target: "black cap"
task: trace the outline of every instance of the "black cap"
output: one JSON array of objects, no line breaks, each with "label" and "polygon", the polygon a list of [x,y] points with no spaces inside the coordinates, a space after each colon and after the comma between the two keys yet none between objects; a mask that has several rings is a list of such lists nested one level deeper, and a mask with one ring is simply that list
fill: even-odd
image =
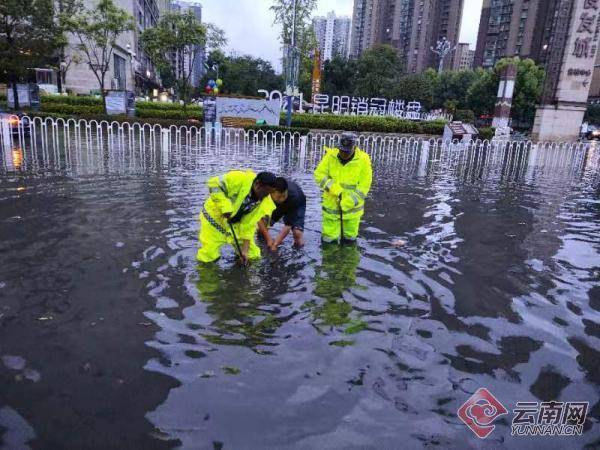
[{"label": "black cap", "polygon": [[340,143],[340,150],[346,153],[350,153],[353,151],[357,141],[357,135],[351,132],[345,132],[341,134]]},{"label": "black cap", "polygon": [[257,175],[255,180],[260,182],[262,184],[267,186],[274,187],[277,178],[274,173],[268,172],[261,172]]}]

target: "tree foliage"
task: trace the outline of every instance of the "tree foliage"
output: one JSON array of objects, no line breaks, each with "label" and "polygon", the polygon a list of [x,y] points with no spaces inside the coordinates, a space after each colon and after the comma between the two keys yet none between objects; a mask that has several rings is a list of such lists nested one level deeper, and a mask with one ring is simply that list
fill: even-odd
[{"label": "tree foliage", "polygon": [[321,90],[331,95],[347,95],[354,92],[354,87],[355,83],[354,76],[357,64],[356,60],[343,58],[342,56],[337,55],[330,60],[324,61],[322,76],[323,81]]},{"label": "tree foliage", "polygon": [[402,75],[403,69],[401,62],[396,49],[389,45],[384,44],[377,45],[363,52],[357,62],[357,66],[354,93],[359,96],[372,97],[389,97]]},{"label": "tree foliage", "polygon": [[[275,15],[274,23],[281,25],[280,40],[284,48],[292,43],[292,37],[300,56],[299,66],[298,83],[299,88],[306,98],[310,98],[312,78],[312,57],[316,44],[316,39],[311,21],[311,17],[316,7],[316,0],[273,0],[270,9]],[[284,57],[283,62],[284,70],[288,63]]]},{"label": "tree foliage", "polygon": [[332,95],[351,95],[420,101],[427,110],[442,108],[465,118],[477,117],[493,114],[496,101],[500,73],[507,64],[514,63],[517,67],[517,75],[512,113],[513,122],[516,127],[527,127],[532,125],[535,115],[535,110],[540,98],[545,71],[531,59],[507,58],[500,60],[492,70],[482,69],[438,72],[430,68],[420,74],[403,74],[394,49],[384,45],[365,51],[357,61],[346,61],[338,57],[325,63],[323,73],[322,92]]},{"label": "tree foliage", "polygon": [[292,33],[293,25],[295,25],[295,36],[296,44],[301,41],[304,34],[311,31],[310,21],[317,4],[316,0],[273,0],[270,10],[275,14],[275,24],[281,25],[281,29],[280,38],[283,45],[288,45],[292,43]]},{"label": "tree foliage", "polygon": [[126,32],[134,29],[133,17],[125,10],[116,6],[112,0],[101,0],[91,9],[83,8],[67,20],[68,27],[78,39],[78,48],[81,52],[84,60],[89,66],[97,80],[102,99],[105,95],[105,80],[119,36]]},{"label": "tree foliage", "polygon": [[[54,51],[57,47],[59,38],[59,31],[54,22],[54,6],[52,0],[1,0],[0,5],[0,78],[15,83],[26,76],[28,68],[43,66],[48,64]],[[14,89],[15,107],[19,108],[15,85]]]},{"label": "tree foliage", "polygon": [[[270,91],[275,90],[280,90],[284,84],[281,75],[276,74],[270,62],[247,55],[239,56],[225,56],[222,52],[217,50],[210,53],[207,58],[207,65],[211,67],[218,64],[219,70],[219,77],[224,81],[221,90],[224,93],[251,96],[259,96],[258,89],[265,89]],[[210,70],[205,77],[201,86],[205,86],[207,80],[211,78],[216,78],[216,73]]]},{"label": "tree foliage", "polygon": [[224,32],[210,24],[202,24],[191,11],[180,12],[174,11],[162,15],[156,27],[148,28],[142,32],[141,41],[144,50],[157,69],[171,85],[175,88],[178,98],[187,104],[190,98],[192,88],[190,81],[193,72],[192,70],[199,55],[198,47],[208,45],[214,47],[218,47],[225,44]]}]

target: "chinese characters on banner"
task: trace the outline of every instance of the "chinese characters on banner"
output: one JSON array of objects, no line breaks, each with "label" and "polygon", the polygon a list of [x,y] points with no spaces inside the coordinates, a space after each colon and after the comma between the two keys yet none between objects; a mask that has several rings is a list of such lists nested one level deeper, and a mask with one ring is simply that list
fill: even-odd
[{"label": "chinese characters on banner", "polygon": [[[573,44],[572,55],[579,59],[591,59],[595,58],[597,49],[598,41],[600,37],[600,22],[599,18],[600,0],[579,0],[583,2],[582,9],[580,12],[576,12],[575,20],[577,21],[573,29],[575,33],[575,39]],[[574,74],[579,75],[574,68],[569,68],[570,74]]]},{"label": "chinese characters on banner", "polygon": [[415,101],[409,102],[402,100],[389,100],[382,98],[354,97],[347,96],[332,96],[324,94],[316,94],[313,99],[313,113],[331,113],[341,115],[360,115],[389,116],[414,120],[434,120],[438,118],[449,118],[441,113],[423,113],[421,103]]}]

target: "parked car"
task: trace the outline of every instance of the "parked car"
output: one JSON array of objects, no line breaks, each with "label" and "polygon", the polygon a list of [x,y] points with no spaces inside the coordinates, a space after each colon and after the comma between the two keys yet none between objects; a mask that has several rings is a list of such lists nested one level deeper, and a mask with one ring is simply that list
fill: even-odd
[{"label": "parked car", "polygon": [[585,138],[588,140],[600,140],[600,129],[599,129],[592,125],[589,125],[587,133],[586,131]]},{"label": "parked car", "polygon": [[23,133],[27,134],[30,132],[29,119],[24,113],[18,112],[6,111],[0,110],[0,119],[3,127],[6,122],[10,130],[14,134],[18,134],[20,127],[23,131]]}]

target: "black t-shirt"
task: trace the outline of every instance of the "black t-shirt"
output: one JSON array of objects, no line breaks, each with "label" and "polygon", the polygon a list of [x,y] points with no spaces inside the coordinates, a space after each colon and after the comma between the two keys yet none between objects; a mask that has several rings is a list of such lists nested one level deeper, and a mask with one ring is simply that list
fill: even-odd
[{"label": "black t-shirt", "polygon": [[282,217],[285,225],[290,226],[294,229],[304,230],[305,213],[306,207],[306,198],[300,186],[291,180],[287,180],[288,186],[288,198],[281,204],[276,204],[276,208],[273,212],[271,222],[276,224]]}]

